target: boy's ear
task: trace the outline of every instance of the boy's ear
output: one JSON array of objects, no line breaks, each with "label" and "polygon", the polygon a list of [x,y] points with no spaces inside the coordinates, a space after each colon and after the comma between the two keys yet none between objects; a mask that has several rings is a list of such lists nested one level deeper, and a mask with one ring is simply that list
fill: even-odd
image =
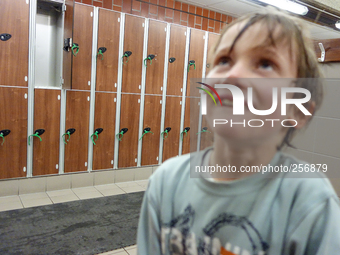
[{"label": "boy's ear", "polygon": [[[311,118],[314,114],[315,108],[315,102],[313,101],[307,104],[304,104],[304,107],[313,115],[305,115],[301,110],[296,107],[295,107],[291,110],[293,111],[292,114],[293,118],[291,118],[296,120],[298,124],[295,127],[295,129],[300,129],[307,125],[307,124]],[[291,123],[294,124],[296,123]]]}]

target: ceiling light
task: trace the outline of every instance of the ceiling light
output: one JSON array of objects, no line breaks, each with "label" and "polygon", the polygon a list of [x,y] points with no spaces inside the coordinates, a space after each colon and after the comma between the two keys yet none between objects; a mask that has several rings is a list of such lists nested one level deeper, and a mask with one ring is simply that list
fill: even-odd
[{"label": "ceiling light", "polygon": [[340,29],[340,20],[335,23],[335,27],[338,29]]},{"label": "ceiling light", "polygon": [[307,7],[297,3],[287,0],[258,0],[258,1],[272,5],[284,10],[301,15],[305,15],[308,13],[308,9]]}]

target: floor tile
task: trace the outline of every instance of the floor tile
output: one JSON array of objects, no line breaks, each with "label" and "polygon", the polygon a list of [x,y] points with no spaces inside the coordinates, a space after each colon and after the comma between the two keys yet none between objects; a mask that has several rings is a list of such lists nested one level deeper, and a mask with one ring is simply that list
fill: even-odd
[{"label": "floor tile", "polygon": [[109,196],[116,195],[125,194],[126,192],[124,191],[116,185],[114,184],[110,184],[108,185],[99,185],[94,187],[99,191],[99,192],[105,196]]},{"label": "floor tile", "polygon": [[123,249],[119,249],[117,250],[111,251],[99,254],[97,255],[130,255]]},{"label": "floor tile", "polygon": [[121,188],[133,187],[140,186],[137,182],[133,181],[134,182],[128,182],[116,183],[117,186]]},{"label": "floor tile", "polygon": [[53,197],[64,196],[71,195],[73,194],[74,196],[74,192],[70,189],[62,189],[64,190],[59,190],[49,191],[45,192],[47,193],[49,197]]},{"label": "floor tile", "polygon": [[19,202],[21,203],[20,197],[17,195],[13,196],[10,196],[0,197],[0,205],[3,204],[15,202]]},{"label": "floor tile", "polygon": [[[21,199],[23,206],[26,208],[40,206],[48,205],[53,204],[50,198],[48,196],[47,198],[31,199]],[[46,195],[47,197],[47,194]]]},{"label": "floor tile", "polygon": [[48,194],[47,196],[46,192],[41,192],[39,193],[32,193],[19,195],[20,199],[23,200],[23,199],[26,200],[32,200],[39,199],[48,198]]},{"label": "floor tile", "polygon": [[139,186],[129,187],[121,188],[127,193],[131,193],[144,191],[147,189],[143,187],[142,187],[138,185]]},{"label": "floor tile", "polygon": [[147,180],[144,180],[140,181],[136,181],[137,184],[143,187],[147,188],[148,184],[149,181]]},{"label": "floor tile", "polygon": [[22,203],[20,202],[22,201],[16,201],[16,202],[0,203],[0,211],[3,212],[1,211],[6,211],[20,209],[24,208]]},{"label": "floor tile", "polygon": [[54,196],[50,197],[50,198],[54,204],[58,203],[62,203],[67,202],[75,201],[79,200],[79,197],[77,196],[72,192],[72,194],[58,196]]},{"label": "floor tile", "polygon": [[132,246],[123,248],[126,250],[129,255],[137,255],[137,246],[135,245]]},{"label": "floor tile", "polygon": [[78,199],[87,199],[103,197],[103,193],[102,195],[98,190],[93,187],[86,187],[82,188],[76,188],[72,189],[75,194],[80,198]]}]

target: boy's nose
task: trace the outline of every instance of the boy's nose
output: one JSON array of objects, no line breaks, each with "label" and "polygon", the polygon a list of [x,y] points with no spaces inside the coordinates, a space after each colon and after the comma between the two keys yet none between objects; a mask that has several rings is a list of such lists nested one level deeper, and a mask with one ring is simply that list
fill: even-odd
[{"label": "boy's nose", "polygon": [[225,77],[228,78],[232,79],[239,78],[252,78],[251,76],[251,72],[249,68],[247,67],[247,63],[245,63],[241,61],[240,61],[236,63],[227,71],[226,70]]}]

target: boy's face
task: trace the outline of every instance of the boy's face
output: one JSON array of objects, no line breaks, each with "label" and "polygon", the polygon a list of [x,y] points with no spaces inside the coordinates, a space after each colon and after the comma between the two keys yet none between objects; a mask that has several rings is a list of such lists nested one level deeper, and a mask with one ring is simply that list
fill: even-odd
[{"label": "boy's face", "polygon": [[[245,100],[247,102],[247,91],[248,87],[252,87],[253,93],[253,105],[256,110],[267,110],[271,108],[273,101],[272,90],[274,87],[278,88],[278,106],[276,111],[270,115],[262,116],[255,115],[250,112],[245,101],[245,115],[233,115],[233,104],[230,90],[224,89],[216,89],[222,100],[223,106],[214,106],[213,101],[208,99],[207,106],[207,119],[210,126],[218,135],[232,139],[257,142],[263,141],[263,139],[270,139],[279,144],[282,140],[288,128],[282,128],[281,121],[287,119],[296,119],[293,114],[292,107],[287,107],[287,116],[281,116],[280,106],[281,88],[293,86],[292,80],[297,77],[297,67],[295,55],[291,53],[287,43],[276,41],[275,46],[269,44],[269,35],[266,26],[259,23],[254,24],[247,29],[236,42],[231,53],[230,49],[235,39],[245,24],[246,23],[239,23],[232,26],[223,36],[213,56],[212,63],[212,68],[207,77],[210,78],[213,84],[231,84],[240,88],[243,92]],[[213,119],[231,119],[235,122],[239,122],[246,121],[246,126],[240,125],[235,125],[231,128],[229,123],[226,125],[216,125],[216,128],[212,127]],[[263,120],[265,124],[261,127],[248,127],[247,122],[249,119],[259,119]],[[279,26],[273,33],[274,42],[280,30]],[[276,121],[273,128],[271,121],[264,121],[267,119],[276,119],[280,121]],[[295,124],[286,122],[286,125]],[[259,125],[259,122],[255,123],[252,125]]]}]

